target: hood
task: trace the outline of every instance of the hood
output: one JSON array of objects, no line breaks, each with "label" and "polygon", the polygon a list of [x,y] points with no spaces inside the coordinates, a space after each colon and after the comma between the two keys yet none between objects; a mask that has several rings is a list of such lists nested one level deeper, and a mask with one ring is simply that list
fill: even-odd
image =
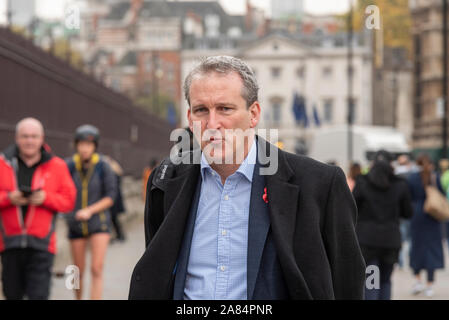
[{"label": "hood", "polygon": [[384,190],[389,188],[394,177],[394,170],[389,162],[383,161],[375,162],[373,166],[369,172],[366,176],[369,182],[376,187],[380,189],[384,189]]},{"label": "hood", "polygon": [[[18,148],[16,144],[13,144],[9,146],[2,152],[7,160],[10,161],[14,158],[17,158],[19,154]],[[45,144],[41,147],[41,151],[42,157],[40,163],[44,163],[50,160],[53,156],[51,153],[51,148],[46,144]]]}]

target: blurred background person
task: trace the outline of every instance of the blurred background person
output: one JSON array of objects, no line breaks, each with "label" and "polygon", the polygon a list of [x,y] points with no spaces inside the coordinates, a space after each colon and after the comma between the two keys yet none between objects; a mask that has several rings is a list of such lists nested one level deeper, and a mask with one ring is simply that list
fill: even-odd
[{"label": "blurred background person", "polygon": [[[402,246],[399,255],[399,259],[398,263],[400,268],[403,268],[405,264],[405,260],[408,259],[410,252],[410,227],[411,219],[406,219],[400,218],[400,228],[402,240]],[[419,170],[415,164],[411,160],[409,154],[401,154],[397,159],[394,166],[395,174],[407,180],[411,173],[415,172]]]},{"label": "blurred background person", "polygon": [[51,154],[50,148],[44,143],[44,128],[39,120],[32,118],[25,118],[16,125],[16,131],[15,144],[7,148],[0,156],[0,246],[2,265],[2,274],[3,292],[6,299],[20,300],[26,297],[31,300],[45,300],[49,298],[51,277],[56,248],[55,220],[58,212],[67,212],[73,209],[75,203],[76,191],[67,167],[63,160]]},{"label": "blurred background person", "polygon": [[[446,197],[449,202],[449,159],[441,159],[439,163],[440,171],[440,177],[441,175],[440,181],[443,191],[446,195]],[[443,236],[447,241],[448,247],[449,249],[449,222],[445,222],[443,225]]]},{"label": "blurred background person", "polygon": [[355,162],[350,165],[349,171],[347,179],[348,186],[352,192],[354,188],[356,183],[357,178],[362,174],[361,169],[361,167],[359,163]]},{"label": "blurred background person", "polygon": [[[417,159],[417,164],[421,170],[411,174],[408,179],[410,189],[413,203],[414,214],[411,221],[411,238],[410,265],[416,278],[416,282],[413,286],[412,291],[414,295],[424,292],[427,297],[431,297],[434,295],[433,286],[435,279],[435,270],[444,268],[444,257],[442,243],[442,232],[441,223],[424,211],[424,203],[426,199],[425,186],[436,183],[439,190],[443,192],[438,175],[434,170],[434,166],[430,157],[426,154],[421,154]],[[427,285],[422,284],[420,274],[424,269],[427,273]]]},{"label": "blurred background person", "polygon": [[410,218],[413,213],[410,195],[406,181],[396,176],[391,165],[392,156],[386,151],[382,150],[376,153],[372,167],[368,174],[359,177],[353,191],[354,196],[358,209],[358,220],[356,230],[366,265],[376,265],[380,272],[380,289],[365,289],[365,299],[370,300],[391,300],[391,276],[401,248],[401,236],[399,228],[399,217]]},{"label": "blurred background person", "polygon": [[440,177],[440,182],[443,190],[446,195],[449,188],[449,159],[442,159],[439,161]]},{"label": "blurred background person", "polygon": [[119,218],[119,215],[125,213],[126,211],[125,205],[123,200],[122,187],[121,182],[124,172],[120,164],[109,156],[103,155],[104,159],[110,166],[115,175],[117,183],[117,192],[116,197],[113,205],[110,209],[111,216],[112,226],[115,232],[115,237],[111,239],[111,243],[118,241],[119,242],[123,242],[126,240],[125,237],[124,230]]},{"label": "blurred background person", "polygon": [[142,197],[143,201],[145,201],[146,191],[148,180],[154,168],[158,165],[158,160],[155,158],[151,158],[153,159],[150,159],[148,166],[145,167],[142,174]]},{"label": "blurred background person", "polygon": [[419,171],[419,168],[416,167],[411,160],[409,155],[405,154],[402,154],[397,158],[396,163],[394,167],[395,174],[407,179],[409,175],[413,172]]},{"label": "blurred background person", "polygon": [[67,216],[67,221],[73,262],[79,269],[79,289],[75,291],[76,300],[82,299],[83,288],[82,283],[85,267],[87,245],[90,244],[91,252],[91,300],[101,299],[103,286],[103,264],[108,244],[110,239],[111,219],[109,210],[112,206],[117,192],[117,181],[114,173],[107,162],[97,152],[100,135],[97,128],[90,125],[84,125],[77,128],[75,135],[76,154],[67,161],[72,177],[78,192],[75,209],[72,213]]}]

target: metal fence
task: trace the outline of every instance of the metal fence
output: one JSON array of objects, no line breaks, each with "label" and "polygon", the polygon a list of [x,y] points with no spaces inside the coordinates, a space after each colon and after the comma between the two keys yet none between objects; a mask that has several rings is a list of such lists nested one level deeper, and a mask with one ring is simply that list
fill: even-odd
[{"label": "metal fence", "polygon": [[116,159],[124,167],[126,174],[140,175],[144,166],[148,163],[149,159],[155,157],[159,159],[168,155],[170,147],[169,135],[173,128],[166,122],[133,105],[128,98],[104,86],[91,77],[73,68],[67,63],[35,46],[32,42],[4,28],[0,28],[0,149],[3,149],[14,141],[15,124],[22,118],[31,116],[40,120],[45,127],[46,141],[57,156],[65,157],[74,153],[73,134],[77,126],[88,123],[97,126],[100,130],[101,135],[99,151]]}]

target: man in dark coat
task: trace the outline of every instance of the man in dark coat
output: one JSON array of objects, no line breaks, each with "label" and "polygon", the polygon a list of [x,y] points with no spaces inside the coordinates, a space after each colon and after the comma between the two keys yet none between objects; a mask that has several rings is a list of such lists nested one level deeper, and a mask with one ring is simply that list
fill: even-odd
[{"label": "man in dark coat", "polygon": [[[355,204],[341,168],[323,164],[306,157],[294,155],[278,149],[257,135],[250,134],[240,144],[235,130],[230,136],[224,131],[229,129],[254,130],[260,118],[260,107],[257,96],[258,87],[253,72],[243,61],[232,57],[209,57],[190,73],[185,82],[186,98],[190,106],[188,113],[190,127],[202,148],[193,151],[196,156],[193,164],[183,160],[193,159],[190,152],[180,159],[168,158],[151,174],[147,187],[145,214],[145,252],[135,267],[131,281],[129,299],[363,299],[365,279],[365,265],[355,232],[357,213]],[[243,150],[243,157],[238,161],[238,153]]]}]

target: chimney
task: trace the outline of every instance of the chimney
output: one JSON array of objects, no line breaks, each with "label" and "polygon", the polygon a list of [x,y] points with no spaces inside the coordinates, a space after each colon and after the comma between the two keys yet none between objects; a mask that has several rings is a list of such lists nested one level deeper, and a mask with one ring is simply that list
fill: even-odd
[{"label": "chimney", "polygon": [[143,0],[131,0],[131,5],[130,9],[132,13],[132,23],[135,23],[137,19],[138,15],[139,12],[143,4]]},{"label": "chimney", "polygon": [[246,11],[245,22],[245,26],[247,31],[252,31],[253,27],[253,9],[251,5],[250,0],[246,0]]}]

